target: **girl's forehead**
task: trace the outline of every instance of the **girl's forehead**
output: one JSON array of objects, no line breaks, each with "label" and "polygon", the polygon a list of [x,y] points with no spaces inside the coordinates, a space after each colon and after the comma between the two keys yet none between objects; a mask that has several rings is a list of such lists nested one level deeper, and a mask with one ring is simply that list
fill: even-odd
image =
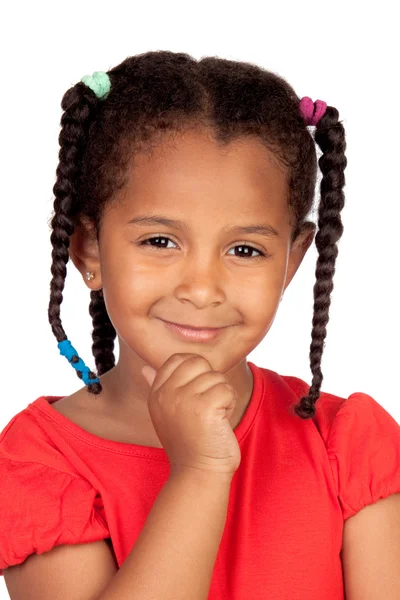
[{"label": "girl's forehead", "polygon": [[244,212],[259,213],[260,218],[266,211],[281,210],[285,205],[287,193],[287,175],[283,168],[276,164],[275,157],[255,139],[235,141],[228,146],[221,146],[211,139],[193,134],[187,134],[180,139],[175,138],[171,141],[154,148],[151,154],[143,152],[132,157],[127,173],[119,208],[130,213],[133,210],[163,212],[168,209],[181,210],[183,214],[200,212],[213,207],[220,208],[225,215],[233,213],[236,209],[241,216]]},{"label": "girl's forehead", "polygon": [[[222,233],[223,227],[259,223],[268,223],[275,229],[290,233],[290,216],[287,201],[288,186],[286,172],[277,162],[275,156],[254,137],[237,139],[226,145],[218,144],[211,136],[190,131],[168,137],[151,147],[151,151],[145,150],[133,155],[127,169],[125,184],[118,194],[118,201],[109,205],[103,215],[103,227],[126,227],[130,221],[144,216],[163,215],[164,222],[159,222],[160,228],[170,227],[165,219],[184,222],[187,233],[199,231],[199,227]],[[139,229],[138,225],[129,225],[130,230]],[[185,233],[185,226],[180,230]],[[147,220],[146,225],[152,224]]]},{"label": "girl's forehead", "polygon": [[266,147],[262,143],[256,136],[238,138],[227,144],[218,143],[211,135],[189,131],[160,140],[150,151],[140,152],[133,156],[129,168],[129,181],[131,185],[149,184],[149,176],[156,183],[185,183],[190,184],[191,180],[217,185],[233,182],[256,186],[265,185],[278,185],[287,182],[287,171],[279,162],[276,155]]}]

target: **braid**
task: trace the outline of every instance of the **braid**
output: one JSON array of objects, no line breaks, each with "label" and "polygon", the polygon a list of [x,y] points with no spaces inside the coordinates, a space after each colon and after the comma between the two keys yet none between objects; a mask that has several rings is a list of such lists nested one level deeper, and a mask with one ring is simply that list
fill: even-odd
[{"label": "braid", "polygon": [[[52,263],[51,268],[52,278],[50,284],[50,298],[48,310],[48,317],[53,332],[58,342],[68,339],[61,323],[60,312],[60,306],[63,299],[63,292],[67,270],[66,265],[69,259],[69,249],[70,239],[75,227],[74,217],[78,211],[77,200],[81,165],[88,135],[89,126],[95,111],[97,100],[93,92],[82,83],[78,83],[67,91],[63,97],[61,106],[64,110],[61,120],[62,128],[59,135],[60,150],[59,155],[59,162],[56,173],[57,178],[53,190],[55,195],[54,206],[54,215],[51,221],[52,232],[50,238],[52,246]],[[89,388],[93,388],[93,393],[99,393],[101,386],[97,383],[89,384]],[[70,361],[76,364],[80,360],[78,355],[74,355]],[[96,374],[89,370],[89,378],[96,379]],[[82,371],[76,370],[78,377],[82,379]]]},{"label": "braid", "polygon": [[318,162],[323,176],[321,182],[321,200],[319,205],[318,222],[319,229],[314,240],[319,254],[316,267],[316,282],[314,286],[314,313],[312,321],[312,340],[310,348],[310,364],[313,375],[311,386],[308,395],[301,398],[299,404],[294,407],[296,414],[302,418],[309,418],[315,415],[315,403],[319,396],[323,377],[321,370],[321,361],[326,333],[326,326],[329,320],[330,295],[333,289],[333,278],[335,271],[335,263],[338,253],[337,242],[343,234],[343,228],[340,213],[344,206],[344,197],[343,188],[345,184],[344,170],[347,164],[347,160],[344,153],[346,148],[344,127],[338,120],[339,113],[336,108],[328,106],[325,114],[316,126],[314,137],[323,153]]},{"label": "braid", "polygon": [[115,366],[114,346],[114,342],[116,335],[116,331],[109,318],[104,301],[103,290],[91,291],[91,300],[89,308],[89,312],[92,319],[93,325],[92,340],[93,338],[92,351],[95,359],[98,375],[101,375]]}]

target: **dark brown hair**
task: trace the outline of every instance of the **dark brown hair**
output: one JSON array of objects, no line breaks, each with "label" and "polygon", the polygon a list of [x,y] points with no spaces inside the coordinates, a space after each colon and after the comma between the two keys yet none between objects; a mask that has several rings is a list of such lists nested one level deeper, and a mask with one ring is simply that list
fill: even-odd
[{"label": "dark brown hair", "polygon": [[[106,205],[114,200],[127,181],[127,168],[135,153],[150,150],[164,134],[182,131],[187,128],[207,128],[212,132],[216,142],[222,145],[246,136],[256,136],[275,156],[288,173],[288,190],[287,199],[292,221],[292,244],[307,225],[306,218],[312,208],[317,177],[317,158],[315,141],[323,152],[318,162],[322,174],[318,212],[318,230],[314,240],[318,251],[310,352],[310,364],[313,377],[309,392],[293,409],[302,419],[313,418],[323,379],[321,364],[338,248],[337,243],[343,232],[340,213],[344,205],[345,168],[347,163],[345,133],[336,108],[329,106],[311,135],[299,111],[300,98],[283,78],[254,64],[210,57],[197,60],[187,54],[168,51],[152,51],[130,57],[107,72],[111,82],[111,90],[104,99],[99,99],[89,87],[80,81],[64,94],[62,102],[59,161],[56,174],[54,209],[51,221],[52,264],[48,315],[52,330],[58,342],[67,339],[60,317],[69,251],[70,237],[82,217],[93,222],[98,240],[102,215]],[[114,344],[116,333],[106,310],[102,290],[90,292],[89,312],[93,320],[92,348],[98,375],[102,375],[115,365]],[[102,390],[101,383],[88,383],[88,391],[98,395]],[[96,378],[96,374],[90,371],[89,378]],[[77,355],[72,362],[80,360]]]}]

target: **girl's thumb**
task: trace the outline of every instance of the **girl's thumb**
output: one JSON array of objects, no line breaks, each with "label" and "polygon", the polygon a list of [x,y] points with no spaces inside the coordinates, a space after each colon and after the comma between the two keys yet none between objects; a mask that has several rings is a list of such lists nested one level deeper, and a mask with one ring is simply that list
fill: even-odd
[{"label": "girl's thumb", "polygon": [[156,370],[151,367],[151,366],[146,364],[146,365],[142,367],[141,371],[144,377],[148,383],[150,387],[151,387],[156,376],[157,372]]}]

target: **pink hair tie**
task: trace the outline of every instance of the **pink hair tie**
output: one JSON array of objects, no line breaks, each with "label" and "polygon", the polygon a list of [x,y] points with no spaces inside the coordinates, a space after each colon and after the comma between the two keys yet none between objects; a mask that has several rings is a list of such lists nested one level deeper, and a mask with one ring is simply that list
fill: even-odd
[{"label": "pink hair tie", "polygon": [[321,100],[316,100],[315,104],[310,97],[304,96],[306,97],[301,98],[299,106],[300,107],[300,111],[307,125],[316,125],[325,113],[327,107],[327,103]]}]

